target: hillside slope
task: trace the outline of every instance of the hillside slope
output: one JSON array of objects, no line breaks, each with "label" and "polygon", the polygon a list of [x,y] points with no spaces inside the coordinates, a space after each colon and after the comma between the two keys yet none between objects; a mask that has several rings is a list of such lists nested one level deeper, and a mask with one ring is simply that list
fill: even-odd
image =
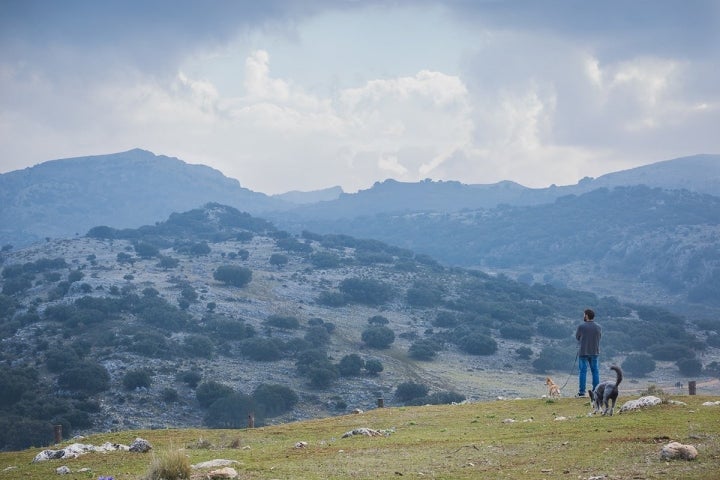
[{"label": "hillside slope", "polygon": [[[410,399],[424,403],[516,397],[537,397],[545,393],[544,374],[551,372],[569,395],[573,388],[574,331],[580,311],[594,307],[604,328],[603,376],[611,363],[624,363],[629,355],[641,353],[653,367],[638,374],[627,368],[628,387],[653,382],[668,388],[718,373],[720,327],[710,319],[685,319],[656,308],[623,304],[613,299],[541,284],[529,285],[468,270],[444,268],[426,256],[378,242],[339,235],[289,235],[261,219],[215,203],[203,208],[171,215],[167,221],[137,229],[92,228],[87,237],[47,242],[29,248],[2,252],[0,311],[1,362],[0,367],[0,432],[41,432],[51,422],[64,424],[66,433],[139,428],[215,426],[224,412],[245,412],[219,424],[233,425],[246,422],[245,402],[256,401],[257,422],[279,422],[331,415],[375,406],[381,397],[391,406],[406,403],[396,392],[401,384],[410,382],[426,389]],[[256,398],[257,390],[279,387],[296,392],[297,402],[280,409]],[[236,278],[219,272],[250,273],[234,286]],[[15,433],[0,443],[25,439]],[[212,406],[223,399],[236,407]],[[36,445],[48,437],[32,437]]]}]

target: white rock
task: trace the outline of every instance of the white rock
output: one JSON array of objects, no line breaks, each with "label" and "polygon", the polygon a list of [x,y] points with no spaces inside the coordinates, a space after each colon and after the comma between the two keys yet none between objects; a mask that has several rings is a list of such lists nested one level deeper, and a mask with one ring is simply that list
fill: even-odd
[{"label": "white rock", "polygon": [[698,454],[697,449],[691,445],[685,445],[678,442],[672,442],[662,447],[660,454],[661,458],[665,460],[681,459],[684,460],[694,460]]}]

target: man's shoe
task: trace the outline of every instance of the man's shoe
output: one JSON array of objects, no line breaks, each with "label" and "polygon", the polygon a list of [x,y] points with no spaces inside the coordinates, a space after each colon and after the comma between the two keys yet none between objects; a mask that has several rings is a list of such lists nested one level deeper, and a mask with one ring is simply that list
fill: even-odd
[{"label": "man's shoe", "polygon": [[587,396],[583,393],[577,393],[575,396],[575,398],[584,398]]}]

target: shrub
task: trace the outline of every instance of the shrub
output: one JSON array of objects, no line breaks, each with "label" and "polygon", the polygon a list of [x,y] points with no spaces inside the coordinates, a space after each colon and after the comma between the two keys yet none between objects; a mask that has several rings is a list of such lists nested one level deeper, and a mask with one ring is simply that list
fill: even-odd
[{"label": "shrub", "polygon": [[243,287],[251,281],[252,277],[252,272],[250,269],[243,267],[231,265],[225,265],[217,268],[213,275],[214,279],[229,285],[237,287]]},{"label": "shrub", "polygon": [[179,265],[180,261],[177,259],[172,257],[160,255],[159,257],[160,259],[157,265],[160,268],[166,269],[171,269],[175,268]]},{"label": "shrub", "polygon": [[68,275],[68,282],[73,283],[82,280],[84,277],[84,273],[79,270],[72,270]]},{"label": "shrub", "polygon": [[304,337],[305,340],[309,342],[314,348],[321,347],[328,344],[330,340],[330,334],[327,329],[324,325],[314,325],[309,327]]},{"label": "shrub", "polygon": [[326,291],[322,291],[319,295],[317,299],[317,303],[327,306],[334,307],[346,306],[349,300],[349,297],[342,293],[338,292]]},{"label": "shrub", "polygon": [[80,358],[74,350],[70,348],[59,346],[61,347],[54,347],[48,350],[45,354],[45,362],[46,366],[50,372],[57,373],[74,365],[80,362]]},{"label": "shrub", "polygon": [[515,350],[515,352],[518,356],[520,358],[524,360],[528,360],[532,356],[533,352],[531,348],[527,347],[520,347]]},{"label": "shrub", "polygon": [[196,390],[196,398],[201,406],[207,408],[217,400],[221,398],[226,397],[234,393],[234,390],[230,387],[216,381],[210,380],[199,385]]},{"label": "shrub", "polygon": [[436,316],[432,323],[434,326],[444,328],[451,328],[455,327],[458,323],[457,316],[453,312],[445,311],[439,311]]},{"label": "shrub", "polygon": [[278,415],[291,410],[296,405],[299,400],[298,395],[290,388],[284,385],[272,384],[260,384],[254,391],[252,396],[256,403],[261,405],[266,416],[271,417]]},{"label": "shrub", "polygon": [[257,423],[261,422],[262,416],[262,412],[252,397],[248,395],[237,393],[233,393],[219,398],[212,403],[209,407],[204,420],[205,424],[211,428],[241,428],[247,426],[249,415],[253,414]]},{"label": "shrub", "polygon": [[150,373],[144,369],[138,370],[132,370],[127,372],[123,377],[122,381],[123,385],[126,390],[134,390],[138,388],[150,388],[152,381]]},{"label": "shrub", "polygon": [[414,342],[409,348],[408,352],[411,358],[428,361],[434,359],[440,348],[438,344],[431,340],[426,339],[422,339]]},{"label": "shrub", "polygon": [[465,352],[474,355],[493,355],[497,350],[497,344],[495,340],[488,335],[478,332],[472,332],[458,340],[458,347]]},{"label": "shrub", "polygon": [[275,315],[271,315],[263,322],[265,325],[272,326],[277,328],[286,329],[298,329],[300,325],[299,320],[295,317],[291,316]]},{"label": "shrub", "polygon": [[341,261],[340,257],[336,254],[331,252],[317,252],[310,256],[310,261],[316,268],[325,269],[332,268],[336,268],[340,265]]},{"label": "shrub", "polygon": [[550,346],[544,348],[532,363],[533,368],[538,372],[542,373],[552,370],[568,371],[569,366],[573,365],[574,350],[567,349],[563,349],[556,347]]},{"label": "shrub", "polygon": [[369,347],[380,349],[388,348],[395,340],[395,334],[390,328],[383,326],[379,326],[375,327],[370,327],[364,330],[361,335],[362,341]]},{"label": "shrub", "polygon": [[177,379],[185,383],[191,388],[196,388],[202,378],[200,373],[196,371],[186,371],[177,373]]},{"label": "shrub", "polygon": [[375,326],[380,326],[387,325],[389,324],[389,320],[385,317],[380,315],[376,315],[368,319],[368,324]]},{"label": "shrub", "polygon": [[282,254],[274,253],[269,257],[269,261],[270,265],[281,267],[289,263],[289,260],[287,256]]},{"label": "shrub", "polygon": [[185,353],[195,357],[208,358],[212,358],[214,347],[213,343],[207,336],[196,334],[190,334],[183,340],[183,348]]},{"label": "shrub", "polygon": [[539,320],[536,326],[536,330],[538,334],[548,338],[557,339],[562,339],[568,337],[572,332],[563,324],[554,320],[547,319]]},{"label": "shrub", "polygon": [[365,361],[365,370],[371,375],[376,375],[383,371],[384,367],[379,359],[370,359]]},{"label": "shrub", "polygon": [[648,353],[656,360],[667,361],[676,361],[681,359],[692,358],[695,356],[695,352],[686,346],[676,343],[667,343],[665,344],[653,345],[647,349]]},{"label": "shrub", "polygon": [[413,306],[413,307],[426,308],[432,307],[440,304],[442,300],[443,290],[437,286],[428,284],[416,284],[416,285],[408,289],[406,293],[406,299],[409,305]]},{"label": "shrub", "polygon": [[282,358],[282,352],[276,340],[259,337],[254,337],[243,340],[240,344],[241,353],[252,360],[259,361],[274,361]]},{"label": "shrub", "polygon": [[524,342],[530,342],[532,339],[532,332],[527,326],[512,323],[501,326],[499,330],[502,337],[508,339],[516,340]]},{"label": "shrub", "polygon": [[349,278],[343,280],[338,289],[347,296],[352,301],[359,303],[370,305],[380,305],[388,301],[392,298],[392,288],[386,283],[373,279]]},{"label": "shrub", "polygon": [[702,364],[699,359],[693,358],[685,358],[677,361],[676,364],[681,374],[687,377],[700,375],[702,372]]},{"label": "shrub", "polygon": [[36,389],[37,373],[26,369],[15,369],[2,366],[0,369],[0,407],[4,407],[13,405],[19,401],[25,392],[29,392]]},{"label": "shrub", "polygon": [[364,366],[364,362],[360,356],[356,354],[349,354],[342,357],[338,365],[338,369],[341,376],[347,377],[360,375],[361,371]]},{"label": "shrub", "polygon": [[173,388],[166,387],[161,390],[161,397],[164,402],[171,403],[177,402],[179,399],[179,395],[177,391]]},{"label": "shrub", "polygon": [[105,367],[97,363],[89,361],[83,361],[62,372],[59,376],[57,381],[60,388],[87,394],[93,394],[108,390],[110,383],[110,377]]},{"label": "shrub", "polygon": [[394,396],[395,400],[405,403],[410,401],[413,399],[426,396],[430,388],[423,384],[419,384],[411,381],[399,384],[396,388],[396,391]]},{"label": "shrub", "polygon": [[621,365],[622,369],[627,373],[634,376],[643,377],[655,370],[656,366],[655,361],[649,355],[642,353],[629,354]]},{"label": "shrub", "polygon": [[331,365],[317,366],[311,368],[307,375],[309,378],[311,387],[321,389],[329,387],[338,377],[339,373],[335,366]]},{"label": "shrub", "polygon": [[170,450],[157,455],[153,454],[152,460],[148,470],[143,480],[183,480],[191,478],[191,468],[189,460],[185,453],[178,450]]}]

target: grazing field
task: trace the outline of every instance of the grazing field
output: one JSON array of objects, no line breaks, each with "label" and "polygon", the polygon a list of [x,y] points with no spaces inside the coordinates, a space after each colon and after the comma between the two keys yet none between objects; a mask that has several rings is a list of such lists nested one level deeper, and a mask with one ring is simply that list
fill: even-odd
[{"label": "grazing field", "polygon": [[[151,464],[164,456],[174,455],[192,465],[215,459],[230,460],[240,479],[372,479],[395,478],[451,479],[505,478],[632,479],[717,479],[720,471],[720,405],[716,396],[673,396],[656,406],[606,417],[589,415],[589,400],[572,398],[507,400],[439,406],[380,408],[355,414],[251,429],[231,430],[172,429],[111,432],[65,442],[50,448],[59,449],[73,443],[99,445],[110,442],[128,445],[139,436],[154,446],[150,453],[114,452],[85,454],[73,459],[61,459],[32,463],[41,448],[0,453],[0,480],[25,480],[55,478],[59,467],[67,466],[70,471],[64,479],[97,479],[102,476],[120,480],[149,478]],[[694,446],[699,453],[695,460],[665,460],[660,457],[661,447],[673,441]],[[210,468],[193,468],[190,479],[206,478]],[[377,435],[343,435],[360,429],[368,429]],[[616,412],[627,401],[638,397],[621,396]]]}]

